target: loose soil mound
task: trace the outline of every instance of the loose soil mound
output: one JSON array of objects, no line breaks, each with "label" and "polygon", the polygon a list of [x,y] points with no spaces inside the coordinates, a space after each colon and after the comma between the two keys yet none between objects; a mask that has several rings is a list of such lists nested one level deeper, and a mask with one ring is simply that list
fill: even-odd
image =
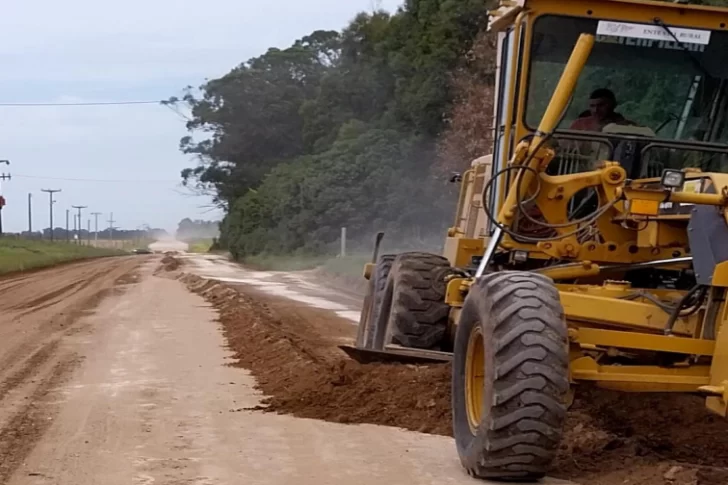
[{"label": "loose soil mound", "polygon": [[449,366],[362,365],[347,359],[335,345],[326,345],[326,337],[296,323],[277,320],[266,306],[222,284],[187,275],[182,278],[193,291],[200,293],[219,310],[227,339],[240,367],[250,370],[256,378],[259,388],[265,396],[262,409],[272,412],[289,413],[297,416],[346,423],[366,423],[396,426],[429,433],[450,434],[449,397]]},{"label": "loose soil mound", "polygon": [[[450,396],[450,367],[446,365],[421,366],[382,364],[361,365],[348,359],[322,331],[299,320],[279,318],[264,304],[228,286],[186,274],[182,279],[192,290],[202,295],[218,309],[225,333],[238,365],[252,372],[264,397],[261,410],[344,423],[367,423],[394,426],[422,432],[451,435]],[[556,460],[552,475],[590,485],[638,484],[643,485],[709,485],[728,484],[728,423],[706,412],[702,399],[690,396],[623,394],[582,387],[568,417],[565,439]]]},{"label": "loose soil mound", "polygon": [[704,400],[694,396],[680,395],[626,394],[586,388],[578,391],[579,395],[567,418],[566,435],[555,466],[558,476],[578,479],[591,485],[610,485],[620,483],[654,485],[663,484],[686,485],[709,485],[728,484],[728,440],[724,439],[728,431],[728,424],[722,419],[709,413],[704,406]]},{"label": "loose soil mound", "polygon": [[170,272],[178,270],[181,264],[179,260],[171,255],[167,254],[161,261],[161,268],[165,271]]}]

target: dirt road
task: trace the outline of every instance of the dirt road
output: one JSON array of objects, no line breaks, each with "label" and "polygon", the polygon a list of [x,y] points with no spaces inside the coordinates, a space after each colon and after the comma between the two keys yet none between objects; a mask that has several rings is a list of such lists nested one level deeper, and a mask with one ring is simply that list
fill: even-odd
[{"label": "dirt road", "polygon": [[[357,303],[344,290],[333,293],[303,276],[251,272],[217,259],[190,255],[181,272],[156,273],[160,257],[144,257],[90,261],[0,280],[0,485],[183,484],[371,484],[484,484],[466,477],[458,462],[450,433],[449,366],[359,365],[345,358],[335,345],[351,339],[356,328],[348,314]],[[715,485],[728,483],[728,424],[706,412],[696,397],[625,395],[581,390],[569,416],[565,439],[554,466],[554,475],[586,485]],[[216,281],[184,274],[190,271],[211,273],[211,267],[223,275]]]},{"label": "dirt road", "polygon": [[0,483],[4,483],[25,458],[49,424],[47,397],[73,370],[81,360],[72,343],[84,339],[91,331],[89,322],[81,318],[115,287],[131,280],[131,273],[142,261],[133,257],[90,261],[66,265],[49,271],[41,271],[0,279]]},{"label": "dirt road", "polygon": [[[232,362],[214,310],[199,296],[189,293],[181,282],[153,275],[157,258],[87,263],[0,283],[5,293],[3,318],[0,357],[4,363],[0,423],[0,483],[12,485],[159,484],[350,484],[473,484],[460,469],[450,438],[378,426],[352,426],[247,410],[259,406],[262,398],[248,372],[224,364]],[[73,296],[87,290],[89,295],[107,294],[93,312],[85,312],[94,301]],[[120,277],[123,285],[108,291]],[[139,261],[144,264],[131,276]]]}]

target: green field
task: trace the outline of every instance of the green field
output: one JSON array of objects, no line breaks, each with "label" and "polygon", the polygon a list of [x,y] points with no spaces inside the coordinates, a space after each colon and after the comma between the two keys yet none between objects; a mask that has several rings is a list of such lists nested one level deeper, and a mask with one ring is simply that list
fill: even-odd
[{"label": "green field", "polygon": [[0,274],[2,274],[39,268],[76,260],[122,254],[120,251],[66,243],[52,243],[44,241],[37,241],[0,238]]}]

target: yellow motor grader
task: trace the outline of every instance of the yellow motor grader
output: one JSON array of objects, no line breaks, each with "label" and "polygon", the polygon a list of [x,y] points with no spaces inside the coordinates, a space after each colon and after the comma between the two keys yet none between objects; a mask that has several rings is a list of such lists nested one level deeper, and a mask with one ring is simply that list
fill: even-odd
[{"label": "yellow motor grader", "polygon": [[453,430],[461,462],[472,476],[516,481],[544,477],[558,448],[566,412],[578,384],[588,382],[604,388],[633,392],[680,392],[701,394],[711,411],[726,417],[728,400],[728,224],[728,9],[666,2],[627,0],[502,0],[490,17],[489,28],[498,36],[493,155],[475,161],[467,171],[452,178],[462,184],[455,223],[448,233],[443,255],[420,253],[378,255],[382,234],[377,237],[373,260],[364,270],[369,285],[355,346],[344,349],[360,361],[371,359],[452,361]]}]

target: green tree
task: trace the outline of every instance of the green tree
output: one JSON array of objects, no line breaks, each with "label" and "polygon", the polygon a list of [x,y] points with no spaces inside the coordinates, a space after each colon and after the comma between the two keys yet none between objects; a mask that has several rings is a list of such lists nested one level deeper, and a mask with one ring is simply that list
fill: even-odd
[{"label": "green tree", "polygon": [[226,75],[203,84],[199,98],[190,88],[183,98],[169,101],[185,103],[191,108],[190,135],[182,139],[180,147],[184,153],[195,156],[199,164],[182,172],[183,179],[190,187],[211,193],[227,213],[221,225],[221,241],[238,257],[263,252],[321,251],[336,240],[341,226],[346,226],[353,238],[367,238],[374,229],[386,229],[402,238],[417,237],[432,231],[442,238],[452,215],[453,190],[433,174],[437,139],[442,132],[454,98],[450,74],[469,52],[486,19],[488,2],[469,0],[409,0],[395,15],[379,12],[358,15],[342,32],[317,31],[284,49],[274,49],[239,66]]},{"label": "green tree", "polygon": [[208,135],[205,139],[196,142],[191,134],[180,141],[180,148],[184,153],[197,156],[199,166],[182,171],[183,180],[202,190],[212,191],[219,203],[225,206],[259,183],[267,172],[278,163],[304,153],[303,122],[300,110],[306,100],[316,95],[322,77],[337,61],[339,50],[339,34],[335,32],[318,31],[298,41],[288,49],[271,49],[265,54],[240,65],[221,78],[209,81],[202,88],[202,97],[197,99],[189,88],[181,101],[173,97],[170,102],[186,102],[192,110],[192,118],[187,125],[188,130]]}]

